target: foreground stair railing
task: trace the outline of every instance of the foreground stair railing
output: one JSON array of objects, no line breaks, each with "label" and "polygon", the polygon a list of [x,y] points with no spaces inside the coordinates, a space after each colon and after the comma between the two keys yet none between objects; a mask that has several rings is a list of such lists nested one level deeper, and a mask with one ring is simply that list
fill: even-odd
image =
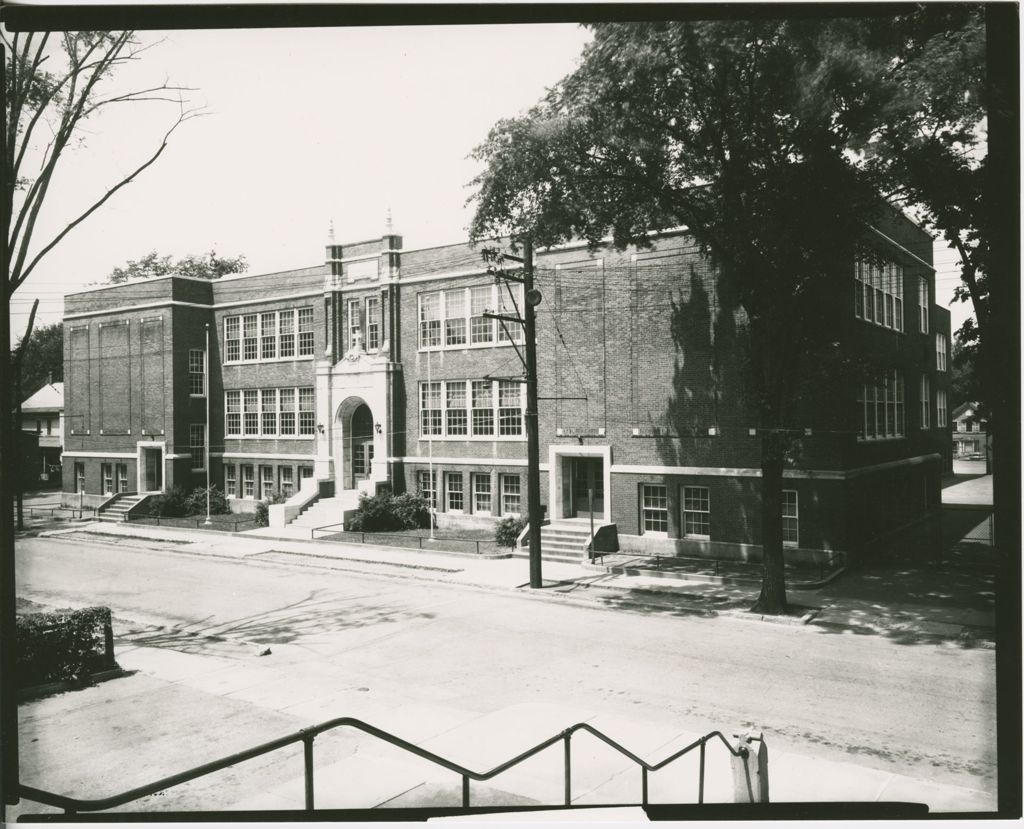
[{"label": "foreground stair railing", "polygon": [[571,736],[578,731],[590,733],[641,767],[641,804],[648,806],[648,774],[659,770],[695,749],[699,750],[698,804],[704,802],[705,759],[707,743],[717,738],[723,743],[733,757],[747,758],[751,751],[742,743],[735,749],[719,731],[708,733],[656,764],[648,763],[602,732],[585,723],[578,723],[543,741],[487,772],[476,772],[358,719],[347,717],[340,717],[319,724],[113,796],[91,800],[76,799],[19,784],[19,795],[29,800],[62,809],[68,814],[101,811],[111,809],[299,742],[303,743],[305,793],[305,810],[315,811],[314,790],[314,740],[317,735],[341,727],[349,727],[357,729],[460,775],[462,779],[462,807],[470,807],[470,780],[487,781],[561,741],[564,743],[564,805],[571,806]]}]

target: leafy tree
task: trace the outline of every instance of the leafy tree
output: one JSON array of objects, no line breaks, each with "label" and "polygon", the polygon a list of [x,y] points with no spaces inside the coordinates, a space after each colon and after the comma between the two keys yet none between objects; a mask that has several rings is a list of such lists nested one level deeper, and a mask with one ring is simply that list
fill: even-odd
[{"label": "leafy tree", "polygon": [[[132,32],[24,32],[2,32],[4,53],[2,81],[5,95],[3,174],[0,178],[0,231],[3,241],[2,281],[0,285],[0,365],[10,365],[10,304],[12,296],[50,251],[118,192],[154,164],[166,148],[173,132],[198,113],[182,99],[183,88],[164,83],[150,88],[121,91],[111,88],[119,69],[139,59],[145,49]],[[111,106],[158,101],[175,103],[176,112],[154,150],[130,166],[130,171],[92,199],[87,207],[50,236],[36,238],[37,222],[44,207],[54,200],[56,176],[72,150],[79,150],[86,140],[88,120]],[[13,459],[11,384],[0,382],[0,555],[5,613],[0,622],[6,637],[14,632],[14,530],[12,518]],[[17,782],[17,735],[16,708],[3,696],[1,739],[5,746],[4,788],[14,792]],[[13,676],[12,649],[4,648],[3,674]]]},{"label": "leafy tree", "polygon": [[15,348],[24,350],[21,360],[21,385],[23,397],[27,397],[43,386],[49,376],[55,383],[63,380],[63,323],[55,323],[50,325],[34,328],[23,346],[21,340]]},{"label": "leafy tree", "polygon": [[761,437],[761,537],[764,554],[762,589],[754,608],[767,614],[786,611],[781,512],[782,472],[802,433],[799,411],[814,395],[814,378],[834,376],[841,350],[821,308],[849,281],[849,266],[865,223],[881,209],[874,180],[856,152],[877,132],[877,110],[908,93],[889,76],[894,48],[875,25],[858,20],[794,20],[596,24],[579,66],[523,117],[500,121],[473,154],[486,165],[474,182],[477,207],[470,231],[473,238],[529,236],[538,247],[577,237],[596,245],[610,230],[615,246],[649,245],[649,232],[683,224],[715,264],[722,284],[745,312],[750,343],[751,378]]},{"label": "leafy tree", "polygon": [[979,374],[976,368],[977,342],[964,342],[958,335],[954,340],[951,356],[951,376],[950,380],[952,409],[966,402],[978,403],[983,416],[988,419],[989,415]]},{"label": "leafy tree", "polygon": [[248,267],[244,256],[233,257],[219,257],[214,249],[200,256],[190,254],[173,263],[170,255],[159,256],[156,251],[152,251],[140,259],[128,261],[124,267],[115,267],[106,280],[111,283],[119,283],[138,278],[152,278],[171,274],[204,279],[217,279],[228,274],[244,272]]}]

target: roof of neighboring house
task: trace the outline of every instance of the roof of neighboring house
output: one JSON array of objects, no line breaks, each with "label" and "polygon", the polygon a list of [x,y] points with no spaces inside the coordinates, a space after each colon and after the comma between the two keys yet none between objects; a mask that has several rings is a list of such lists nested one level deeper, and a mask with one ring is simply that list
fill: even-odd
[{"label": "roof of neighboring house", "polygon": [[64,406],[64,385],[61,381],[45,385],[23,402],[21,407],[23,412],[41,411],[61,412]]},{"label": "roof of neighboring house", "polygon": [[951,419],[955,420],[963,416],[975,416],[978,406],[978,404],[974,402],[965,402],[954,409],[951,414]]}]

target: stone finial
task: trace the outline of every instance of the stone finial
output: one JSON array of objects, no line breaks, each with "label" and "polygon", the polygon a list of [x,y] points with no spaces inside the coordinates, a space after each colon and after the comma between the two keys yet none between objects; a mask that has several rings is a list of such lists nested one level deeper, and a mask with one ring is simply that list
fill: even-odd
[{"label": "stone finial", "polygon": [[335,239],[335,231],[333,219],[332,217],[329,221],[328,238],[330,243],[334,245]]},{"label": "stone finial", "polygon": [[386,212],[385,235],[392,235],[394,231],[393,230],[393,225],[392,214],[390,206],[388,206]]}]

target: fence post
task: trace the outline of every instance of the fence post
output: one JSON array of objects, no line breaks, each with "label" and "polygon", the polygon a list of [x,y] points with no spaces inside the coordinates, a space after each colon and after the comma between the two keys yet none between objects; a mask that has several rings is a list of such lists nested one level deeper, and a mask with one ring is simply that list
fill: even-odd
[{"label": "fence post", "polygon": [[466,775],[462,775],[462,804],[463,808],[468,808],[470,805],[470,778]]},{"label": "fence post", "polygon": [[314,783],[313,744],[314,734],[303,734],[304,754],[305,801],[305,809],[308,811],[314,811]]},{"label": "fence post", "polygon": [[[758,736],[744,734],[736,735],[739,739],[740,756],[730,755],[733,774],[734,803],[769,803],[768,756],[766,744],[763,739],[763,734]],[[757,742],[756,748],[751,744]]]},{"label": "fence post", "polygon": [[566,731],[564,738],[564,763],[565,785],[564,801],[566,806],[571,806],[571,731]]}]

